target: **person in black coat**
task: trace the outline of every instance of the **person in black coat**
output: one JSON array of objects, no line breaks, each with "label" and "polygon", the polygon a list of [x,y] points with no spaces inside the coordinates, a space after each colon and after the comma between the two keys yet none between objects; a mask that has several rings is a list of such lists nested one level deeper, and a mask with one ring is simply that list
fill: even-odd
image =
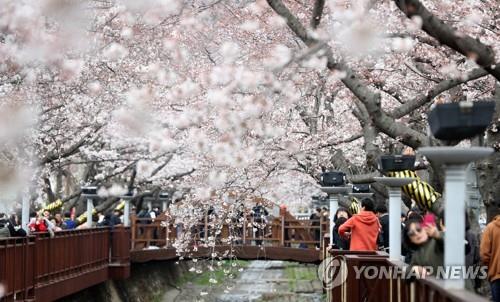
[{"label": "person in black coat", "polygon": [[346,239],[340,236],[338,232],[339,227],[347,221],[348,219],[342,216],[338,218],[337,217],[335,225],[333,229],[333,238],[332,242],[333,242],[334,249],[345,250],[349,250],[350,246],[350,244],[349,239]]},{"label": "person in black coat", "polygon": [[252,211],[251,213],[253,217],[253,222],[255,238],[256,238],[255,243],[260,246],[263,242],[262,238],[264,237],[264,231],[266,224],[266,218],[269,214],[266,208],[260,203],[259,203],[254,207],[253,206]]},{"label": "person in black coat", "polygon": [[379,220],[381,227],[381,231],[379,235],[379,248],[382,250],[388,250],[389,246],[389,217],[387,208],[385,205],[381,204],[376,207],[376,213],[379,219]]}]

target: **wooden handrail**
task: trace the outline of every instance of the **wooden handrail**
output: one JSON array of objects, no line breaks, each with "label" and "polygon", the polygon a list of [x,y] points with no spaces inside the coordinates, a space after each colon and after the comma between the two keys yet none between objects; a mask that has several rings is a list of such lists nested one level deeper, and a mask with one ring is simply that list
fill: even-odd
[{"label": "wooden handrail", "polygon": [[472,292],[465,290],[450,290],[445,287],[445,281],[429,277],[425,279],[409,280],[402,278],[401,274],[390,274],[390,277],[380,274],[375,278],[366,279],[363,275],[357,276],[354,267],[371,266],[388,269],[392,267],[397,269],[400,273],[406,265],[400,261],[390,261],[386,252],[348,251],[332,250],[327,253],[332,257],[339,256],[343,256],[347,266],[347,279],[345,283],[328,291],[329,301],[353,302],[368,301],[408,302],[421,301],[472,302],[487,302],[488,300]]},{"label": "wooden handrail", "polygon": [[6,286],[7,290],[5,295],[0,301],[28,301],[52,301],[58,299],[109,279],[127,278],[130,274],[130,236],[128,228],[116,227],[112,229],[107,227],[98,227],[89,229],[57,231],[52,238],[48,233],[36,233],[29,237],[0,239],[0,282]]},{"label": "wooden handrail", "polygon": [[[225,223],[217,225],[216,229],[221,230],[221,234],[215,236],[217,241],[226,241],[228,236],[239,237],[241,240],[235,240],[235,244],[248,244],[252,241],[261,242],[273,245],[282,246],[293,244],[306,245],[310,248],[323,245],[321,237],[323,225],[322,219],[308,220],[298,220],[286,216],[282,216],[260,222],[256,222],[252,216],[243,215],[244,219],[240,227]],[[132,236],[132,250],[147,248],[152,245],[160,247],[169,247],[176,240],[177,236],[172,230],[176,228],[172,222],[174,220],[168,217],[146,218],[139,218],[132,215],[131,220],[132,226],[131,230]],[[215,229],[211,226],[208,216],[204,215],[202,221],[192,226],[192,241],[197,242],[206,243],[210,233]]]}]

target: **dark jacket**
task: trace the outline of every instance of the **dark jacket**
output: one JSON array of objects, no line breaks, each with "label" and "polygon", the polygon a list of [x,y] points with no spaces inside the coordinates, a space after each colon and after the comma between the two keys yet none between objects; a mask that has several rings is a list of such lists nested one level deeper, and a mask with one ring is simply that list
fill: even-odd
[{"label": "dark jacket", "polygon": [[389,247],[389,216],[387,213],[382,215],[379,219],[379,220],[381,227],[381,232],[379,236],[379,245],[381,248],[385,248]]},{"label": "dark jacket", "polygon": [[254,221],[259,223],[263,222],[265,216],[266,216],[269,214],[267,210],[262,205],[258,205],[258,206],[253,207],[252,212],[252,216],[254,217]]},{"label": "dark jacket", "polygon": [[338,219],[336,224],[333,229],[333,238],[332,242],[334,246],[334,248],[342,250],[349,250],[349,240],[341,237],[338,232],[340,226],[348,220],[342,217]]}]

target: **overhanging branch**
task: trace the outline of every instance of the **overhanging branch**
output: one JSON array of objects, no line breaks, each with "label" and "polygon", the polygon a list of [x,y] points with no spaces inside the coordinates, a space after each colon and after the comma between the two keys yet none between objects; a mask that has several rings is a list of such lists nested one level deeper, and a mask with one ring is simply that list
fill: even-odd
[{"label": "overhanging branch", "polygon": [[433,14],[418,0],[394,0],[399,9],[409,18],[417,16],[422,19],[422,29],[428,34],[440,42],[441,44],[446,45],[465,56],[474,60],[477,64],[481,66],[498,80],[500,81],[500,64],[495,64],[495,55],[493,49],[489,46],[483,44],[479,40],[458,32],[453,28],[442,21]]},{"label": "overhanging branch", "polygon": [[396,119],[403,117],[420,107],[433,100],[437,96],[442,93],[450,89],[462,84],[488,75],[488,72],[482,68],[476,68],[463,77],[458,79],[448,79],[442,81],[436,85],[426,93],[422,94],[400,106],[388,114]]}]

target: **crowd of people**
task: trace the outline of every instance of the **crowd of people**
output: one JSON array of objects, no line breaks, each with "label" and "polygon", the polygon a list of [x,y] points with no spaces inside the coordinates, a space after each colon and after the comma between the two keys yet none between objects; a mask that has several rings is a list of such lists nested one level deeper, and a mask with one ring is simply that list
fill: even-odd
[{"label": "crowd of people", "polygon": [[[443,210],[439,215],[413,208],[406,213],[401,213],[402,247],[402,252],[405,262],[409,264],[412,270],[417,276],[421,277],[438,272],[440,267],[444,267],[444,237],[446,233],[446,227]],[[366,198],[361,201],[361,207],[358,213],[346,208],[339,208],[333,217],[334,229],[332,242],[334,249],[361,251],[374,251],[381,250],[389,252],[389,217],[386,205],[375,206],[373,200]],[[500,302],[500,215],[498,215],[487,225],[479,241],[477,235],[471,230],[469,218],[466,216],[466,238],[464,238],[466,268],[477,267],[484,265],[488,267],[488,280],[490,281],[494,302]],[[479,279],[466,279],[466,287],[471,290],[477,290],[480,285]],[[495,205],[500,208],[500,201]]]},{"label": "crowd of people", "polygon": [[[39,212],[31,213],[29,222],[26,228],[31,233],[49,233],[52,238],[55,232],[64,230],[81,229],[88,228],[87,224],[82,222],[86,220],[78,219],[75,214],[75,211],[65,212],[44,210]],[[13,213],[9,216],[4,213],[0,213],[0,238],[13,237],[23,237],[27,235],[26,229],[22,227],[21,220],[17,213]],[[106,214],[100,213],[93,214],[91,226],[93,227],[104,226],[114,226],[121,225],[123,220],[122,219],[123,213],[119,210],[114,210]]]},{"label": "crowd of people", "polygon": [[9,216],[4,213],[0,213],[0,238],[13,237],[23,237],[27,235],[25,230],[21,227],[21,223],[19,218],[17,214],[14,213]]}]

